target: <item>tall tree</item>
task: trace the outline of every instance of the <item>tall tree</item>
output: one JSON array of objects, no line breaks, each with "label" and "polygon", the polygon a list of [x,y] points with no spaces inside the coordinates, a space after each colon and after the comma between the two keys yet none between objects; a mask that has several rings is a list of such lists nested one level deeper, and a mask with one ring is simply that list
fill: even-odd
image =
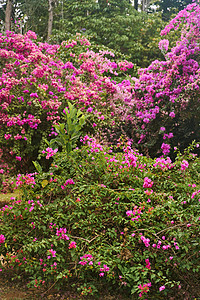
[{"label": "tall tree", "polygon": [[[23,33],[29,30],[34,31],[40,35],[46,37],[47,35],[48,11],[48,0],[39,0],[41,1],[35,0],[0,0],[0,17],[2,25],[2,30],[0,31],[7,30],[13,30],[19,32],[19,28],[15,26],[15,22],[10,22],[15,19],[17,23],[20,23],[20,32]],[[12,29],[11,27],[12,24]]]},{"label": "tall tree", "polygon": [[158,40],[160,39],[159,30],[163,27],[162,20],[155,15],[148,14],[144,12],[139,12],[135,10],[133,5],[127,0],[98,0],[100,1],[92,0],[69,0],[64,2],[63,14],[64,18],[61,22],[60,19],[62,15],[60,6],[57,7],[55,14],[55,21],[53,33],[53,38],[55,42],[60,42],[69,38],[79,32],[90,36],[90,40],[99,45],[103,45],[115,50],[117,50],[128,56],[135,63],[141,66],[145,66],[156,57],[161,56],[160,51],[157,47]]},{"label": "tall tree", "polygon": [[150,4],[150,1],[152,0],[142,0],[142,11],[147,11]]},{"label": "tall tree", "polygon": [[7,30],[11,30],[11,21],[12,7],[13,5],[12,0],[7,0],[7,3],[5,13],[5,28],[6,32]]},{"label": "tall tree", "polygon": [[53,19],[53,5],[55,1],[56,0],[48,0],[49,9],[48,10],[49,15],[48,20],[48,29],[47,36],[47,40],[49,40],[52,33]]},{"label": "tall tree", "polygon": [[169,20],[172,14],[176,13],[181,10],[185,8],[187,5],[192,3],[194,1],[192,0],[156,0],[155,3],[157,6],[158,4],[159,9],[162,13],[163,20]]}]

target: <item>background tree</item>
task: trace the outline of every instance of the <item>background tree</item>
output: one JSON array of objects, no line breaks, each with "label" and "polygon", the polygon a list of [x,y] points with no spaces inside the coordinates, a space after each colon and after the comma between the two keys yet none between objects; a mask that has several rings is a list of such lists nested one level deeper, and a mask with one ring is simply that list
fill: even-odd
[{"label": "background tree", "polygon": [[52,33],[53,21],[53,13],[54,5],[56,4],[57,0],[48,0],[48,25],[47,39],[48,41]]},{"label": "background tree", "polygon": [[25,23],[24,33],[30,30],[36,32],[40,37],[45,38],[47,37],[47,31],[48,25],[47,27],[48,21],[48,1],[46,0],[39,0],[41,1],[33,0],[26,0],[24,1],[23,1],[20,7],[23,13],[23,16],[26,16],[27,19]]},{"label": "background tree", "polygon": [[51,34],[53,23],[53,9],[57,0],[39,0],[41,1],[35,0],[8,0],[0,2],[0,17],[2,24],[2,30],[0,31],[7,30],[11,30],[16,32],[25,33],[29,30],[36,32],[39,36],[45,39]]},{"label": "background tree", "polygon": [[11,29],[11,21],[12,7],[13,5],[12,0],[8,0],[6,5],[5,18],[5,29],[6,31]]},{"label": "background tree", "polygon": [[142,11],[147,11],[150,4],[151,0],[142,0]]},{"label": "background tree", "polygon": [[172,14],[176,13],[181,10],[182,10],[189,4],[195,1],[191,0],[158,0],[154,2],[156,3],[154,4],[158,5],[158,11],[159,9],[162,13],[162,16],[163,20],[168,21],[170,18]]},{"label": "background tree", "polygon": [[134,0],[134,7],[137,11],[138,9],[138,0]]},{"label": "background tree", "polygon": [[133,5],[127,0],[120,1],[118,0],[113,0],[109,1],[101,0],[97,2],[94,0],[87,0],[79,1],[69,0],[63,2],[63,9],[61,9],[61,2],[57,7],[55,11],[55,19],[52,42],[60,42],[79,32],[89,36],[90,40],[97,44],[106,46],[115,50],[119,51],[128,56],[129,60],[142,67],[147,66],[149,62],[159,57],[163,58],[162,54],[157,48],[157,44],[160,39],[160,29],[164,26],[162,21],[158,14],[148,14],[144,12],[139,12],[135,10]]}]

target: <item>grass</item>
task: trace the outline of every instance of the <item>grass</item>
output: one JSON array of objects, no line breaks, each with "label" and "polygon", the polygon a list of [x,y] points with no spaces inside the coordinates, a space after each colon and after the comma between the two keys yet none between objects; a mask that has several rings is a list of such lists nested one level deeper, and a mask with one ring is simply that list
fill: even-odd
[{"label": "grass", "polygon": [[21,194],[22,194],[20,190],[16,190],[12,193],[7,193],[5,194],[1,193],[0,196],[0,202],[10,202],[10,198],[12,197],[16,197],[14,198],[21,196]]}]

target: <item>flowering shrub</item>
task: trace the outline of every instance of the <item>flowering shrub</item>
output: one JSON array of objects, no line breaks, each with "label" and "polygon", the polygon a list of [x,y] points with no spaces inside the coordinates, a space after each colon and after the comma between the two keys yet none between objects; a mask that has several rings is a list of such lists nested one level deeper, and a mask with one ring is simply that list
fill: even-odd
[{"label": "flowering shrub", "polygon": [[45,141],[57,135],[53,126],[61,122],[65,121],[62,114],[63,110],[67,107],[69,101],[84,112],[84,116],[89,116],[85,130],[93,132],[103,126],[114,126],[116,122],[125,122],[131,100],[131,86],[125,81],[119,84],[113,81],[109,75],[116,77],[118,75],[133,67],[133,64],[127,61],[123,61],[115,62],[113,58],[114,54],[109,51],[100,51],[96,53],[89,49],[91,43],[85,38],[78,34],[73,40],[63,41],[61,45],[52,45],[35,41],[36,35],[29,32],[23,36],[9,31],[5,36],[0,34],[0,55],[1,61],[0,68],[1,72],[0,83],[1,88],[0,93],[0,127],[1,125],[0,137],[1,145],[5,162],[13,160],[18,170],[22,165],[26,172],[31,166],[31,161],[41,156],[41,153],[45,145]]},{"label": "flowering shrub", "polygon": [[[116,62],[112,60],[112,52],[105,51],[97,53],[91,50],[89,41],[78,34],[73,40],[65,41],[60,45],[52,45],[31,41],[37,37],[30,32],[23,36],[8,32],[6,36],[0,35],[1,76],[0,81],[0,140],[2,149],[0,151],[0,175],[4,184],[10,171],[8,163],[14,158],[16,168],[21,169],[16,179],[16,188],[20,187],[23,192],[22,198],[14,199],[0,210],[0,248],[4,257],[3,272],[11,274],[15,278],[24,278],[30,288],[46,287],[49,291],[53,285],[59,289],[74,284],[81,296],[96,295],[108,285],[113,293],[118,288],[124,297],[163,299],[169,299],[177,294],[177,299],[199,297],[199,257],[200,187],[199,183],[200,161],[195,153],[200,147],[195,141],[187,150],[179,152],[174,146],[179,143],[182,149],[191,139],[198,137],[200,120],[198,112],[199,106],[199,5],[194,3],[178,14],[163,31],[164,34],[185,20],[182,31],[182,39],[167,54],[168,44],[167,39],[160,42],[159,47],[166,52],[166,62],[153,62],[149,68],[140,71],[140,76],[133,85],[130,80],[125,79],[117,82],[113,80],[119,74],[133,67],[128,61]],[[101,142],[102,136],[109,135],[112,142],[115,131],[129,135],[134,140],[126,142],[126,136],[107,148]],[[134,147],[137,141],[145,153],[147,151],[155,157],[161,149],[163,155],[169,155],[171,150],[177,150],[173,162],[171,157],[147,158],[130,146],[132,142]],[[30,173],[30,162],[38,157],[43,161],[44,169],[36,159],[33,163],[38,173]],[[96,134],[96,138],[89,136],[89,132]]]},{"label": "flowering shrub", "polygon": [[189,298],[198,297],[199,291],[199,227],[200,217],[199,202],[200,188],[199,181],[200,163],[198,158],[191,153],[193,146],[182,155],[178,153],[176,161],[172,163],[169,158],[153,159],[147,158],[132,149],[129,142],[123,144],[119,141],[117,148],[113,147],[106,148],[93,138],[86,136],[81,138],[83,145],[81,149],[77,148],[68,155],[66,152],[56,152],[51,166],[48,172],[42,172],[18,176],[18,180],[22,180],[26,192],[21,199],[16,199],[1,209],[1,224],[0,229],[1,249],[5,262],[2,272],[14,274],[12,277],[23,276],[29,287],[38,288],[42,286],[48,289],[53,285],[60,289],[74,283],[80,295],[90,295],[92,289],[95,296],[108,285],[112,294],[118,286],[125,299],[131,297],[145,299],[149,297],[167,299],[177,294],[177,299],[182,299],[183,294]]},{"label": "flowering shrub", "polygon": [[188,146],[194,139],[199,140],[200,124],[199,104],[200,94],[200,87],[199,89],[200,77],[199,56],[200,50],[199,44],[200,38],[200,7],[199,3],[194,3],[189,5],[182,11],[162,30],[161,35],[166,35],[171,31],[177,31],[181,26],[181,38],[172,49],[168,51],[169,42],[167,38],[160,41],[159,46],[165,55],[165,61],[161,61],[155,60],[148,68],[139,70],[139,79],[135,79],[134,93],[135,103],[132,115],[137,117],[138,121],[135,133],[138,135],[138,142],[141,146],[141,149],[145,149],[151,155],[155,156],[159,153],[166,155],[173,152],[174,146],[178,145],[182,150]]},{"label": "flowering shrub", "polygon": [[25,173],[31,165],[31,161],[41,157],[41,153],[45,146],[45,141],[56,136],[55,126],[65,121],[62,114],[69,101],[84,113],[87,121],[83,129],[85,133],[97,133],[109,137],[111,143],[123,133],[133,140],[135,146],[139,147],[142,152],[155,156],[160,154],[168,155],[173,152],[174,146],[179,145],[182,150],[191,143],[194,139],[198,140],[200,131],[199,108],[199,25],[200,7],[198,3],[193,3],[177,15],[162,32],[162,36],[181,27],[181,38],[174,47],[168,48],[169,44],[166,38],[159,42],[159,47],[165,55],[166,61],[154,61],[148,68],[139,70],[139,79],[127,76],[123,73],[134,69],[134,65],[126,60],[115,61],[114,54],[108,50],[100,50],[96,53],[90,43],[85,37],[78,34],[72,39],[63,42],[59,45],[37,42],[35,34],[30,32],[24,35],[7,32],[6,36],[0,35],[0,55],[1,59],[0,96],[0,139],[5,162],[14,160],[18,169],[23,165]]}]

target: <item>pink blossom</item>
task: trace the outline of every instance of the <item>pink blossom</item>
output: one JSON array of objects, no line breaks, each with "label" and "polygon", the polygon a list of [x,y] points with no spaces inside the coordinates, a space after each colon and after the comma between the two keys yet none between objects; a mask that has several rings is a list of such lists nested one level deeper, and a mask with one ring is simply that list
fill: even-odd
[{"label": "pink blossom", "polygon": [[183,171],[187,168],[189,167],[189,163],[185,160],[183,160],[181,164],[181,170]]},{"label": "pink blossom", "polygon": [[159,44],[159,49],[162,51],[166,50],[165,51],[167,52],[169,44],[169,40],[165,39],[164,39],[160,41]]},{"label": "pink blossom", "polygon": [[146,188],[151,188],[153,185],[153,181],[147,177],[145,177],[144,180],[143,187]]},{"label": "pink blossom", "polygon": [[5,134],[4,136],[6,140],[10,139],[12,135],[10,134]]},{"label": "pink blossom", "polygon": [[1,234],[0,237],[0,244],[5,242],[5,236]]},{"label": "pink blossom", "polygon": [[72,241],[72,243],[71,241],[68,248],[70,249],[75,248],[76,248],[76,242]]},{"label": "pink blossom", "polygon": [[171,148],[169,144],[162,143],[161,148],[164,155],[168,154],[170,152],[170,148]]},{"label": "pink blossom", "polygon": [[64,185],[64,186],[68,185],[71,185],[75,184],[73,180],[74,179],[70,179],[66,180],[66,181]]},{"label": "pink blossom", "polygon": [[[48,250],[48,252],[50,252],[52,256],[52,257],[56,257],[56,251],[55,251],[52,249]],[[50,257],[51,259],[51,256]]]},{"label": "pink blossom", "polygon": [[176,117],[175,116],[175,113],[174,112],[170,112],[169,116],[172,118]]}]

